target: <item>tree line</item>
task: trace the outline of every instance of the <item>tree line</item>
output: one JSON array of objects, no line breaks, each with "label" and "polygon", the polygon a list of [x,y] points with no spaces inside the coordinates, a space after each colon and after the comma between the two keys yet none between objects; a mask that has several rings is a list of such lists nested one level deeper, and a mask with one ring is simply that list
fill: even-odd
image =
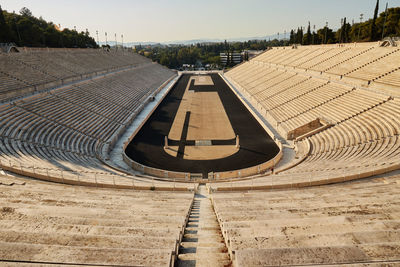
[{"label": "tree line", "polygon": [[80,32],[66,28],[60,31],[60,27],[52,22],[47,22],[42,17],[36,18],[29,9],[25,7],[20,10],[19,14],[3,11],[0,5],[0,43],[14,43],[18,46],[39,47],[62,47],[71,48],[76,47],[83,48],[90,47],[94,48],[98,47],[94,39],[89,36],[88,30]]},{"label": "tree line", "polygon": [[150,58],[155,61],[170,68],[178,69],[183,64],[195,65],[199,63],[203,65],[209,64],[214,68],[220,67],[220,53],[233,52],[240,52],[244,50],[263,50],[273,46],[282,46],[288,43],[286,40],[274,40],[253,40],[242,42],[226,42],[228,41],[217,43],[202,43],[187,45],[161,45],[145,46],[139,45],[135,47],[136,52]]},{"label": "tree line", "polygon": [[306,29],[301,27],[290,31],[289,44],[296,44],[306,45],[317,44],[323,44],[344,43],[357,42],[376,41],[380,40],[384,37],[391,37],[400,36],[400,7],[391,8],[387,9],[387,12],[383,12],[378,15],[379,0],[378,0],[375,9],[373,18],[364,22],[352,23],[349,22],[346,17],[341,19],[341,27],[336,31],[330,28],[326,25],[322,28],[316,30],[314,25],[312,30],[310,21]]}]

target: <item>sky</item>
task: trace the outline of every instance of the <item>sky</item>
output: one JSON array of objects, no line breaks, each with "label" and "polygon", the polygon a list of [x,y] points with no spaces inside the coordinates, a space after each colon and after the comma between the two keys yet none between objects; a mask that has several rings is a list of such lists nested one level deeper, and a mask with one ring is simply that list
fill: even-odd
[{"label": "sky", "polygon": [[[1,0],[2,9],[10,12],[14,10],[18,12],[23,7],[29,8],[36,17],[42,16],[45,20],[60,24],[62,28],[77,28],[78,32],[87,29],[97,41],[96,32],[98,30],[100,43],[105,41],[105,31],[109,40],[115,41],[115,33],[119,43],[123,33],[125,42],[163,42],[198,39],[224,39],[244,37],[255,37],[272,35],[307,25],[309,21],[318,28],[323,27],[327,20],[331,28],[339,28],[341,17],[347,17],[347,21],[351,22],[353,18],[357,23],[362,12],[367,19],[373,16],[376,0],[196,0],[74,0]],[[380,0],[380,12],[384,11],[386,2],[392,7],[400,6],[400,0]]]}]

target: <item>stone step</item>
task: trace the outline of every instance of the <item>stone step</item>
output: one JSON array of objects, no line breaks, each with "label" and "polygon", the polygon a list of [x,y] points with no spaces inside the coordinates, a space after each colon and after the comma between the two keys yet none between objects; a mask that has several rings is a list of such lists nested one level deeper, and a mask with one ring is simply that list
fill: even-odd
[{"label": "stone step", "polygon": [[205,224],[201,223],[198,225],[198,228],[214,227],[220,228],[219,224],[216,222],[214,223],[209,223]]},{"label": "stone step", "polygon": [[227,253],[228,251],[226,247],[202,247],[198,246],[197,249],[197,254],[208,254],[221,253],[225,255],[227,257],[229,257]]},{"label": "stone step", "polygon": [[220,249],[225,248],[225,244],[221,242],[182,242],[181,245],[181,247],[187,248],[191,247],[195,247],[212,248],[216,248]]},{"label": "stone step", "polygon": [[[201,250],[203,249],[198,249],[197,248],[196,253],[193,253],[179,254],[178,257],[181,260],[196,260],[196,261],[200,260],[209,259],[215,262],[218,262],[226,260],[230,260],[228,253],[224,252],[220,252],[210,251],[207,249]],[[215,266],[211,264],[206,266]]]},{"label": "stone step", "polygon": [[211,216],[208,218],[203,217],[203,215],[200,216],[202,216],[200,222],[200,223],[205,224],[211,224],[217,222],[215,221],[216,217],[214,216],[211,217]]},{"label": "stone step", "polygon": [[171,228],[176,225],[171,224],[169,227],[159,228],[146,228],[124,227],[102,226],[89,225],[69,224],[57,224],[49,222],[45,224],[39,221],[35,223],[31,223],[27,224],[26,222],[13,220],[0,220],[0,229],[6,229],[9,231],[17,231],[21,232],[24,231],[33,233],[37,232],[38,233],[44,232],[49,233],[55,232],[59,234],[80,234],[99,235],[130,236],[143,236],[150,237],[166,235],[179,235],[180,229],[179,227]]},{"label": "stone step", "polygon": [[211,256],[210,254],[201,255],[193,253],[189,254],[183,254],[178,256],[179,262],[176,266],[186,266],[207,267],[211,266],[216,267],[224,267],[231,266],[231,262],[227,254],[225,253],[214,254],[214,252]]},{"label": "stone step", "polygon": [[199,223],[198,222],[188,221],[187,226],[188,227],[198,227]]},{"label": "stone step", "polygon": [[115,248],[129,248],[148,249],[152,248],[157,249],[168,248],[174,250],[176,243],[176,238],[172,236],[160,237],[143,237],[113,236],[91,235],[48,233],[17,232],[13,231],[4,231],[0,230],[0,242],[15,242],[17,239],[19,243],[32,244],[53,245],[77,247]]},{"label": "stone step", "polygon": [[222,238],[222,234],[220,233],[213,233],[215,232],[210,233],[204,232],[206,233],[199,233],[199,232],[196,234],[184,234],[183,238],[203,238],[201,239],[210,238],[216,238],[220,239]]},{"label": "stone step", "polygon": [[218,226],[220,226],[216,218],[216,216],[214,220],[215,221],[200,221],[198,226],[200,227],[198,228],[203,228],[214,227],[221,228]]},{"label": "stone step", "polygon": [[217,226],[203,226],[205,227],[199,226],[197,229],[200,231],[209,231],[213,230],[216,231],[220,231],[220,228],[218,224],[215,225]]},{"label": "stone step", "polygon": [[6,243],[0,242],[0,258],[4,260],[34,261],[41,262],[63,263],[76,264],[101,265],[132,265],[133,262],[138,265],[151,266],[167,266],[170,260],[171,255],[171,251],[163,249],[111,249],[103,248],[81,247],[54,246],[36,244],[14,243]]},{"label": "stone step", "polygon": [[219,235],[221,234],[219,230],[220,229],[216,230],[215,229],[215,228],[208,229],[206,228],[199,228],[198,231],[198,233],[211,234]]}]

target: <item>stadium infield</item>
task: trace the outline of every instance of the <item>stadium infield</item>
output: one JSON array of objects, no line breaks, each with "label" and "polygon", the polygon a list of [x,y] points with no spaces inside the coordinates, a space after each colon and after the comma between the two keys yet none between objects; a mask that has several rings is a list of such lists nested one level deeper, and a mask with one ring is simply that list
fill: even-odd
[{"label": "stadium infield", "polygon": [[[218,74],[210,74],[203,78],[195,77],[185,74],[179,80],[129,144],[125,151],[128,157],[137,162],[146,166],[171,171],[197,173],[203,173],[204,178],[208,172],[217,172],[235,170],[251,167],[265,162],[271,159],[279,152],[279,148],[271,138]],[[236,148],[235,138],[238,134],[240,142],[240,148]],[[168,138],[168,147],[164,148],[166,135]]]}]

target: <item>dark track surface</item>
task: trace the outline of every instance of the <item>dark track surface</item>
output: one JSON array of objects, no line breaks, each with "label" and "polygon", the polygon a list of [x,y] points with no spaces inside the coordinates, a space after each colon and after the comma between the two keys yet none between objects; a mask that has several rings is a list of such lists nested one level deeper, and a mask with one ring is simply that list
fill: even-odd
[{"label": "dark track surface", "polygon": [[187,85],[190,75],[183,75],[173,88],[154,112],[146,123],[126,148],[126,154],[133,160],[147,166],[172,171],[199,173],[203,173],[241,169],[257,165],[272,159],[280,150],[271,138],[218,74],[210,74],[215,85],[211,86],[202,85],[196,87],[192,81],[189,90],[203,91],[217,91],[236,135],[240,136],[240,150],[236,153],[226,158],[214,160],[186,160],[179,156],[174,157],[166,153],[163,148],[164,144],[164,137],[168,135],[181,100]]}]

